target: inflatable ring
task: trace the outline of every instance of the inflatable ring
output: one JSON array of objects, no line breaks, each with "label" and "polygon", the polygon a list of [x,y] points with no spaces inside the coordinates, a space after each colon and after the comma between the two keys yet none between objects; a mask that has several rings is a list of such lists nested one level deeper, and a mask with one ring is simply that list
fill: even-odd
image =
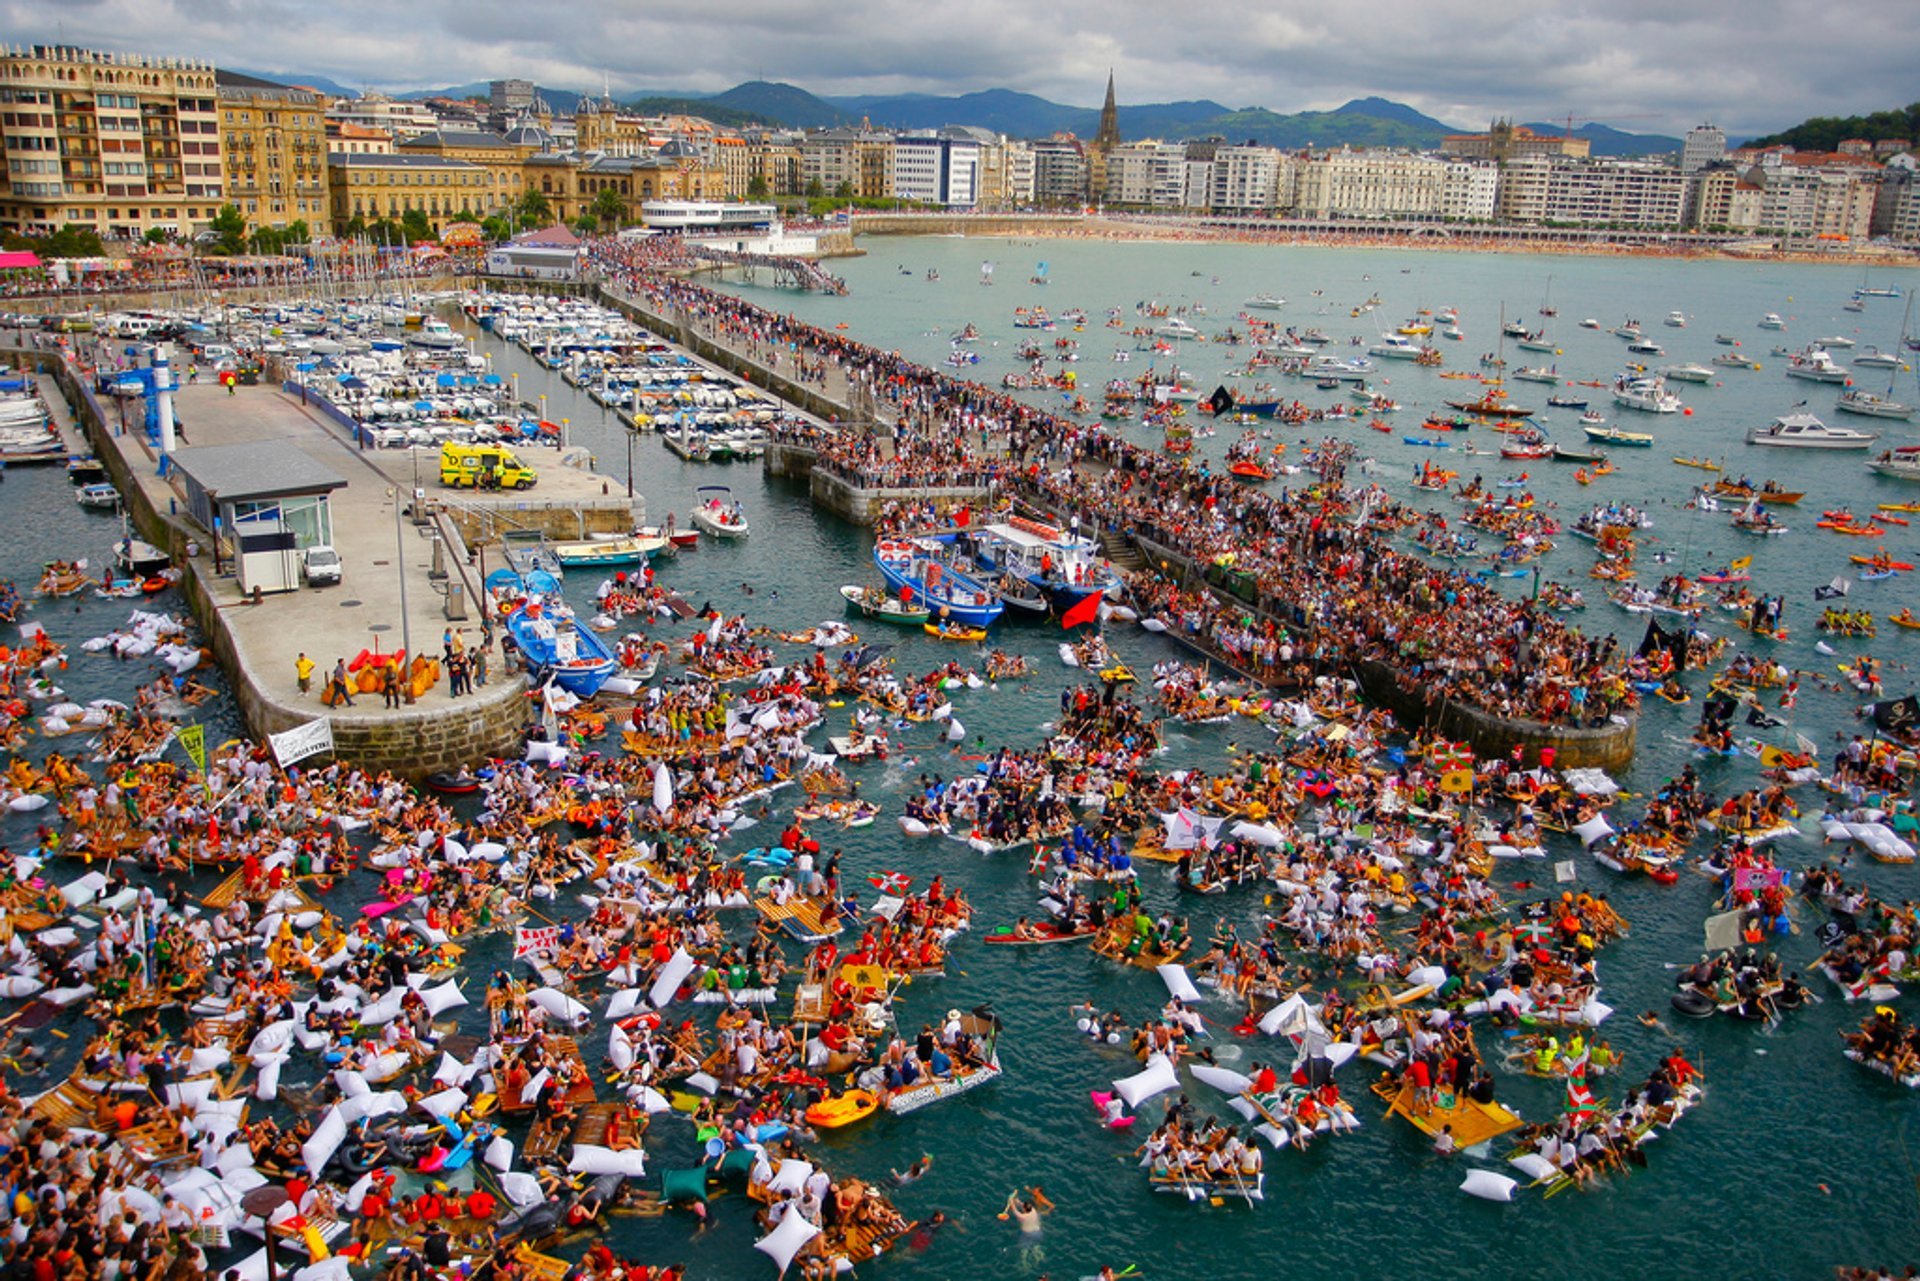
[{"label": "inflatable ring", "polygon": [[1673,1009],[1684,1016],[1692,1018],[1704,1018],[1712,1016],[1717,1010],[1716,1003],[1709,997],[1693,989],[1685,989],[1675,993],[1670,1000]]}]

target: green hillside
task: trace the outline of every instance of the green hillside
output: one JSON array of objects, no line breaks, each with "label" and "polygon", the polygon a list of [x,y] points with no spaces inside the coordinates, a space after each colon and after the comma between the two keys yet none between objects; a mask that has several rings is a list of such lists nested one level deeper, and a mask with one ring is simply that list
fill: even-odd
[{"label": "green hillside", "polygon": [[1920,101],[1906,107],[1876,112],[1864,116],[1812,118],[1779,133],[1750,141],[1747,146],[1766,146],[1789,145],[1798,150],[1833,151],[1841,141],[1862,139],[1872,142],[1894,139],[1913,141],[1920,138]]}]

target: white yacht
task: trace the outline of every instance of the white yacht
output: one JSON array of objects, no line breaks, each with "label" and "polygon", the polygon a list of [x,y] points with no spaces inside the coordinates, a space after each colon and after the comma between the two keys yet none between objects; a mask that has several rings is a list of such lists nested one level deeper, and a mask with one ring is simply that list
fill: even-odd
[{"label": "white yacht", "polygon": [[1388,359],[1407,360],[1418,359],[1423,349],[1421,345],[1408,336],[1396,333],[1381,334],[1376,343],[1369,348],[1369,355]]},{"label": "white yacht", "polygon": [[1866,464],[1868,468],[1878,474],[1896,479],[1920,481],[1920,444],[1900,446],[1884,451]]},{"label": "white yacht", "polygon": [[1836,407],[1841,411],[1858,415],[1904,421],[1911,419],[1915,408],[1885,396],[1858,389],[1849,389],[1841,394]]},{"label": "white yacht", "polygon": [[1687,363],[1678,365],[1667,366],[1661,369],[1661,375],[1670,381],[1686,382],[1704,384],[1713,381],[1715,375],[1712,369],[1698,364]]},{"label": "white yacht", "polygon": [[1854,339],[1841,335],[1834,335],[1828,337],[1815,340],[1816,345],[1826,348],[1835,349],[1852,349],[1855,345]]},{"label": "white yacht", "polygon": [[1154,328],[1153,332],[1157,337],[1177,339],[1194,339],[1200,337],[1199,330],[1178,316],[1165,319]]},{"label": "white yacht", "polygon": [[1258,310],[1278,310],[1285,306],[1286,299],[1270,293],[1261,293],[1249,298],[1243,303],[1244,308]]},{"label": "white yacht", "polygon": [[1847,369],[1835,363],[1830,355],[1820,345],[1814,345],[1790,359],[1786,372],[1789,377],[1821,383],[1846,383],[1850,374]]},{"label": "white yacht", "polygon": [[1687,318],[1683,312],[1675,310],[1669,313],[1664,320],[1664,324],[1669,327],[1682,328],[1687,325]]},{"label": "white yacht", "polygon": [[1879,438],[1877,434],[1860,432],[1846,427],[1830,427],[1811,413],[1795,412],[1774,419],[1769,425],[1750,429],[1746,436],[1748,444],[1781,447],[1839,450],[1867,449]]},{"label": "white yacht", "polygon": [[1613,400],[1619,406],[1646,413],[1669,414],[1680,412],[1682,405],[1680,398],[1667,390],[1664,379],[1656,375],[1618,378],[1613,389]]},{"label": "white yacht", "polygon": [[1758,323],[1758,327],[1764,330],[1784,330],[1787,326],[1778,313],[1767,313]]},{"label": "white yacht", "polygon": [[1903,363],[1897,354],[1882,352],[1875,346],[1854,357],[1855,366],[1863,368],[1898,369]]}]

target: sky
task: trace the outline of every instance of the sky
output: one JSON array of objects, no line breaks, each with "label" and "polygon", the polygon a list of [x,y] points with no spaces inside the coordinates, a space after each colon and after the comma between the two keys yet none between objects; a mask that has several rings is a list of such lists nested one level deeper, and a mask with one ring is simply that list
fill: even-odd
[{"label": "sky", "polygon": [[1785,127],[1811,115],[1846,115],[1904,105],[1915,97],[1914,52],[1920,49],[1920,5],[1874,0],[1750,0],[1698,10],[1666,0],[1367,0],[1339,5],[1322,0],[1189,0],[952,0],[942,5],[860,0],[814,5],[782,0],[709,0],[694,6],[650,0],[402,0],[0,0],[0,26],[14,44],[58,43],[189,57],[270,75],[327,77],[350,86],[400,91],[518,76],[560,89],[715,93],[750,78],[790,82],[817,94],[960,93],[1009,88],[1080,106],[1098,106],[1111,67],[1122,104],[1204,98],[1285,112],[1330,108],[1367,94],[1404,102],[1457,127],[1483,127],[1491,118],[1598,120],[1630,131],[1674,134],[1711,119],[1737,139]]}]

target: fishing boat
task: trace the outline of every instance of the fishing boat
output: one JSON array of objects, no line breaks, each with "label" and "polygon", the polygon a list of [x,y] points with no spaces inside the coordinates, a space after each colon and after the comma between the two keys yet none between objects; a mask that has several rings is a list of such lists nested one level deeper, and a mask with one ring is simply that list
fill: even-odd
[{"label": "fishing boat", "polygon": [[923,606],[888,595],[875,587],[860,585],[844,585],[839,591],[848,604],[866,617],[885,622],[904,625],[923,625],[929,618],[929,611]]},{"label": "fishing boat", "polygon": [[1746,439],[1750,445],[1811,449],[1842,450],[1867,449],[1879,438],[1877,434],[1860,432],[1844,427],[1830,427],[1811,413],[1792,413],[1778,417],[1766,426],[1749,429]]},{"label": "fishing boat", "polygon": [[116,565],[123,571],[143,578],[157,573],[171,565],[171,557],[167,552],[129,534],[113,544],[113,552]]},{"label": "fishing boat", "polygon": [[1680,412],[1683,406],[1679,398],[1667,390],[1664,378],[1657,376],[1623,377],[1615,381],[1613,389],[1613,402],[1622,407],[1646,413],[1669,414]]},{"label": "fishing boat", "polygon": [[1117,592],[1123,583],[1117,570],[1101,556],[1098,543],[1054,524],[1025,517],[1012,516],[1005,520],[956,532],[951,543],[968,557],[980,577],[998,581],[1001,595],[1016,604],[1014,597],[1034,598],[1043,612],[1048,603],[1063,613],[1090,596]]},{"label": "fishing boat", "polygon": [[613,567],[638,564],[661,554],[672,545],[662,537],[647,538],[628,536],[618,538],[554,544],[550,550],[565,568]]},{"label": "fishing boat", "polygon": [[1575,449],[1561,445],[1554,445],[1551,456],[1554,461],[1582,464],[1596,464],[1606,461],[1607,455],[1601,451]]},{"label": "fishing boat", "polygon": [[598,636],[580,624],[566,606],[553,597],[528,602],[513,610],[506,619],[506,626],[521,651],[537,683],[549,679],[577,697],[591,698],[614,673],[616,658]]},{"label": "fishing boat", "polygon": [[738,502],[734,499],[728,486],[702,486],[696,490],[696,504],[691,514],[692,521],[703,531],[715,537],[733,539],[749,536],[750,527]]},{"label": "fishing boat", "polygon": [[1004,614],[1005,605],[991,586],[978,578],[963,553],[955,547],[953,533],[879,540],[873,554],[876,565],[891,590],[906,601],[925,605],[931,616],[979,628],[990,626]]}]

